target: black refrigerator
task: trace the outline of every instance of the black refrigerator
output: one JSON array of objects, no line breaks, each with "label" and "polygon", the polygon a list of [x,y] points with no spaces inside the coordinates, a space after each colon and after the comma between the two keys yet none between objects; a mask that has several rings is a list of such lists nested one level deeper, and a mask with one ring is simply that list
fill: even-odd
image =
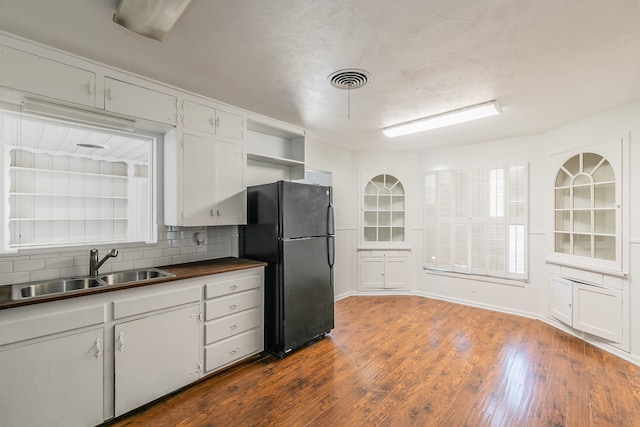
[{"label": "black refrigerator", "polygon": [[247,188],[247,225],[241,228],[241,255],[246,258],[267,262],[265,270],[265,350],[280,357],[324,335],[334,328],[334,301],[333,278],[334,253],[334,229],[331,187],[281,181]]}]

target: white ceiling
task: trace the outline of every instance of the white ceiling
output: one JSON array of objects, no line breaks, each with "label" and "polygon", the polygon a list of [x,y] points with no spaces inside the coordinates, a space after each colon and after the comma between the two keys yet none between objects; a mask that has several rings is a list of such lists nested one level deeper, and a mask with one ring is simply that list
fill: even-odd
[{"label": "white ceiling", "polygon": [[[131,33],[111,21],[119,0],[0,0],[0,30],[24,37],[206,95],[217,100],[304,127],[315,140],[354,150],[418,150],[439,146],[468,144],[541,132],[640,99],[640,0],[407,0],[385,1],[361,0],[195,0],[162,43]],[[494,99],[503,104],[504,112],[499,116],[416,135],[389,139],[381,135],[381,127]],[[332,88],[327,78],[332,72],[345,68],[366,69],[373,77],[366,87],[351,91],[350,119],[347,115],[347,91]]]}]

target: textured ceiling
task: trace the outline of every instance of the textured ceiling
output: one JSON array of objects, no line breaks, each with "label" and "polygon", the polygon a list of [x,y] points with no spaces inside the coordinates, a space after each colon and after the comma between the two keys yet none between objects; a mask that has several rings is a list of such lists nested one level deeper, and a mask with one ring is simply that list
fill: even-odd
[{"label": "textured ceiling", "polygon": [[[249,110],[305,127],[313,139],[354,150],[418,150],[438,146],[467,144],[541,132],[640,99],[640,2],[636,0],[398,0],[393,2],[365,0],[195,0],[162,43],[126,31],[111,21],[118,0],[0,0],[0,30],[24,37],[153,78]],[[381,135],[381,127],[494,99],[503,104],[503,115],[416,135],[389,139]],[[348,117],[348,92],[331,87],[327,78],[333,72],[347,67],[367,70],[371,75],[371,83],[350,93],[350,118]]]}]

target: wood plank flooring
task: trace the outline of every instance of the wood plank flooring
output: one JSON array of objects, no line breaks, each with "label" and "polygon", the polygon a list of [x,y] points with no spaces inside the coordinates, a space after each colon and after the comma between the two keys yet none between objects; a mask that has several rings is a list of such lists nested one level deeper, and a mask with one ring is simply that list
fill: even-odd
[{"label": "wood plank flooring", "polygon": [[112,423],[116,426],[575,426],[640,426],[640,368],[538,321],[431,299],[409,296],[355,296],[336,302],[336,328],[325,338],[280,360],[270,356],[239,365]]}]

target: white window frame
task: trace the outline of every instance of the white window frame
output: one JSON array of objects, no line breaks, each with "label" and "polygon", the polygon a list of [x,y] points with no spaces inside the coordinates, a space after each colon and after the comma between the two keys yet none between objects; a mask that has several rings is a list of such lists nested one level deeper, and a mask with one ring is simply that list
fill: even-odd
[{"label": "white window frame", "polygon": [[[458,170],[429,171],[425,175],[424,226],[424,266],[427,270],[522,281],[528,280],[528,165],[524,163]],[[509,238],[516,232],[517,239]]]},{"label": "white window frame", "polygon": [[[119,161],[126,164],[126,173],[122,173],[118,176],[126,187],[126,208],[120,208],[121,213],[126,211],[127,224],[124,238],[105,238],[106,234],[99,231],[90,236],[84,233],[83,238],[65,240],[58,238],[48,238],[38,244],[33,231],[34,239],[23,243],[11,242],[10,216],[11,212],[10,199],[11,189],[10,166],[10,152],[16,150],[36,156],[55,156],[57,153],[24,146],[6,141],[3,135],[0,135],[0,180],[2,191],[0,195],[0,253],[29,253],[72,248],[99,247],[104,245],[153,244],[157,242],[156,210],[157,174],[157,142],[154,136],[140,132],[130,133],[102,126],[79,123],[73,119],[65,120],[20,113],[10,106],[4,105],[0,112],[0,121],[4,115],[15,117],[19,120],[26,118],[49,123],[66,125],[77,129],[92,130],[116,136],[148,140],[150,145],[150,156],[146,182],[137,184],[138,178],[135,172],[140,169],[140,164],[122,159],[93,156],[84,158],[100,162]],[[140,198],[131,198],[130,195],[141,190],[140,185],[149,186],[148,191],[144,191],[144,196],[149,197],[147,215],[143,222],[139,221],[141,216],[132,215],[135,210],[134,204],[140,202]],[[45,219],[37,221],[42,224],[49,222],[49,228],[53,230],[56,226],[56,221],[62,221],[51,208],[50,221]],[[109,181],[113,175],[92,174],[87,175],[100,182],[102,176]],[[53,168],[51,174],[66,174],[73,178],[74,173]],[[52,196],[43,195],[37,196],[55,198],[60,189],[51,187]],[[84,197],[70,192],[70,199],[77,201]],[[84,222],[83,227],[87,227],[85,218],[72,220],[77,224]],[[69,155],[60,155],[59,158],[73,158]],[[133,228],[140,228],[143,237]],[[87,174],[78,173],[77,175],[86,178]],[[0,132],[4,125],[0,122]],[[107,228],[116,226],[106,224]],[[67,224],[68,229],[72,230],[71,226]],[[72,233],[68,230],[67,235]]]}]

